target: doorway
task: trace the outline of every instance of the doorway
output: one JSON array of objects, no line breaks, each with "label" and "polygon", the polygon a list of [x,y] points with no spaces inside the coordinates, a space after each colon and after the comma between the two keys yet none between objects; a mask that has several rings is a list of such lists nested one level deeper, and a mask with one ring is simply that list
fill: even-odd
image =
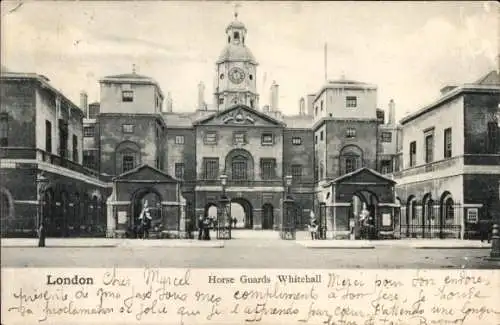
[{"label": "doorway", "polygon": [[274,214],[273,216],[274,209],[272,205],[268,203],[267,203],[262,206],[262,229],[265,230],[273,229],[274,223]]}]

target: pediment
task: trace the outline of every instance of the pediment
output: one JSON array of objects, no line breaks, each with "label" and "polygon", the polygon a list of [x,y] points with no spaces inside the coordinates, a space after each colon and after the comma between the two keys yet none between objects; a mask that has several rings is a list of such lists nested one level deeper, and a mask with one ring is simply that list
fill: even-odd
[{"label": "pediment", "polygon": [[333,180],[332,183],[340,184],[341,183],[356,183],[361,184],[366,183],[391,184],[391,185],[395,183],[395,181],[389,178],[382,175],[374,170],[367,168],[362,168],[355,171],[345,175]]},{"label": "pediment", "polygon": [[152,167],[148,165],[142,165],[138,167],[124,173],[114,178],[113,181],[117,182],[124,181],[138,181],[142,182],[146,181],[163,182],[167,182],[176,183],[180,181],[162,171]]},{"label": "pediment", "polygon": [[201,125],[211,125],[222,126],[226,125],[231,126],[281,126],[283,123],[263,113],[244,105],[237,105],[220,112],[218,112],[211,116],[199,121],[194,124]]}]

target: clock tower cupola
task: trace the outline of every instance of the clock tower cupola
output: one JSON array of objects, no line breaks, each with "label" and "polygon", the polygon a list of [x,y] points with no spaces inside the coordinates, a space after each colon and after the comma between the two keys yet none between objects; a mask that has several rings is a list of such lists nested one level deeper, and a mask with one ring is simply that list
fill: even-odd
[{"label": "clock tower cupola", "polygon": [[216,63],[216,72],[214,97],[215,105],[220,111],[237,104],[242,104],[256,109],[258,106],[258,95],[256,89],[256,69],[258,64],[250,50],[246,45],[247,30],[244,24],[238,20],[238,13],[235,11],[234,19],[226,28],[226,33],[227,43],[218,59]]}]

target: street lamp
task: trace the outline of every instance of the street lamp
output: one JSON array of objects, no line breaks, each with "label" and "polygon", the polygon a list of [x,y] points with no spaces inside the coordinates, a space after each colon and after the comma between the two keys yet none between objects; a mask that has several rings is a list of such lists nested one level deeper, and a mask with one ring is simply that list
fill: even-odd
[{"label": "street lamp", "polygon": [[45,235],[46,231],[45,228],[45,224],[41,229],[41,226],[44,222],[43,207],[42,205],[45,188],[49,181],[43,174],[43,172],[39,174],[38,173],[36,178],[38,202],[37,207],[37,231],[39,239],[39,246],[44,248],[45,244]]},{"label": "street lamp", "polygon": [[217,239],[231,239],[231,220],[229,220],[230,216],[230,201],[226,194],[227,175],[221,175],[220,178],[222,189],[222,194],[219,202],[221,210],[218,217],[217,224]]},{"label": "street lamp", "polygon": [[282,217],[280,237],[285,240],[295,240],[295,215],[293,207],[294,205],[294,201],[290,194],[291,192],[292,178],[291,174],[284,177],[285,192],[284,193],[282,210]]},{"label": "street lamp", "polygon": [[291,175],[287,175],[288,176],[285,176],[286,193],[286,196],[289,196],[290,194],[292,182],[293,177]]},{"label": "street lamp", "polygon": [[227,175],[224,174],[220,176],[220,179],[222,187],[222,196],[225,197],[226,195],[227,176]]}]

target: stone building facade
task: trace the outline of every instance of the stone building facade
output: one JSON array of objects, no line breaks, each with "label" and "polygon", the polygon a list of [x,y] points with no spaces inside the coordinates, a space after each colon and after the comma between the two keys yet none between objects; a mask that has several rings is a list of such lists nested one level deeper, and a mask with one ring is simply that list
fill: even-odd
[{"label": "stone building facade", "polygon": [[[1,133],[0,156],[0,196],[2,236],[33,236],[41,221],[38,215],[45,215],[44,222],[49,236],[85,236],[104,235],[106,227],[105,199],[110,191],[107,181],[99,176],[97,171],[82,166],[83,138],[83,112],[59,91],[52,87],[46,77],[34,74],[6,72],[1,75],[1,104],[0,113]],[[45,182],[37,184],[37,179],[45,178]],[[40,207],[42,214],[38,213]]]},{"label": "stone building facade", "polygon": [[[261,105],[256,88],[258,63],[248,47],[250,38],[245,25],[236,18],[226,29],[227,43],[215,63],[213,105],[205,103],[203,82],[198,85],[198,106],[187,112],[174,111],[170,94],[165,95],[157,81],[135,72],[105,77],[100,80],[100,102],[88,104],[83,92],[79,108],[54,89],[42,75],[2,73],[1,174],[2,223],[12,233],[33,232],[37,225],[36,212],[37,202],[41,202],[57,236],[81,236],[85,234],[121,236],[136,222],[141,207],[147,202],[155,213],[156,226],[178,235],[195,224],[197,218],[218,208],[223,189],[221,175],[228,176],[224,190],[232,203],[241,206],[245,215],[237,227],[257,230],[278,229],[282,218],[286,176],[293,176],[289,192],[293,200],[296,227],[305,229],[312,215],[318,219],[328,238],[343,238],[359,230],[359,214],[367,210],[380,237],[425,237],[429,233],[455,231],[463,238],[474,231],[473,220],[498,216],[498,173],[499,159],[498,129],[492,127],[498,108],[498,76],[487,76],[473,85],[466,85],[450,90],[439,101],[396,122],[394,100],[385,111],[377,107],[377,86],[344,78],[327,82],[315,92],[300,99],[298,115],[284,115],[279,104],[279,84],[271,84],[269,105]],[[426,213],[425,206],[449,213],[444,223],[450,227],[435,228],[438,218]],[[37,191],[36,179],[42,170],[50,181],[44,191]],[[16,138],[12,130],[21,130],[26,136]],[[432,152],[425,150],[425,142],[434,144]]]},{"label": "stone building facade", "polygon": [[500,179],[500,110],[499,106],[500,92],[500,82],[497,71],[493,71],[474,83],[442,88],[442,95],[437,101],[403,118],[401,122],[403,143],[401,154],[402,170],[393,174],[393,179],[397,182],[396,191],[398,199],[402,206],[401,212],[402,236],[413,237],[440,237],[473,238],[477,236],[480,222],[487,221],[500,220],[500,208],[498,183]]}]

